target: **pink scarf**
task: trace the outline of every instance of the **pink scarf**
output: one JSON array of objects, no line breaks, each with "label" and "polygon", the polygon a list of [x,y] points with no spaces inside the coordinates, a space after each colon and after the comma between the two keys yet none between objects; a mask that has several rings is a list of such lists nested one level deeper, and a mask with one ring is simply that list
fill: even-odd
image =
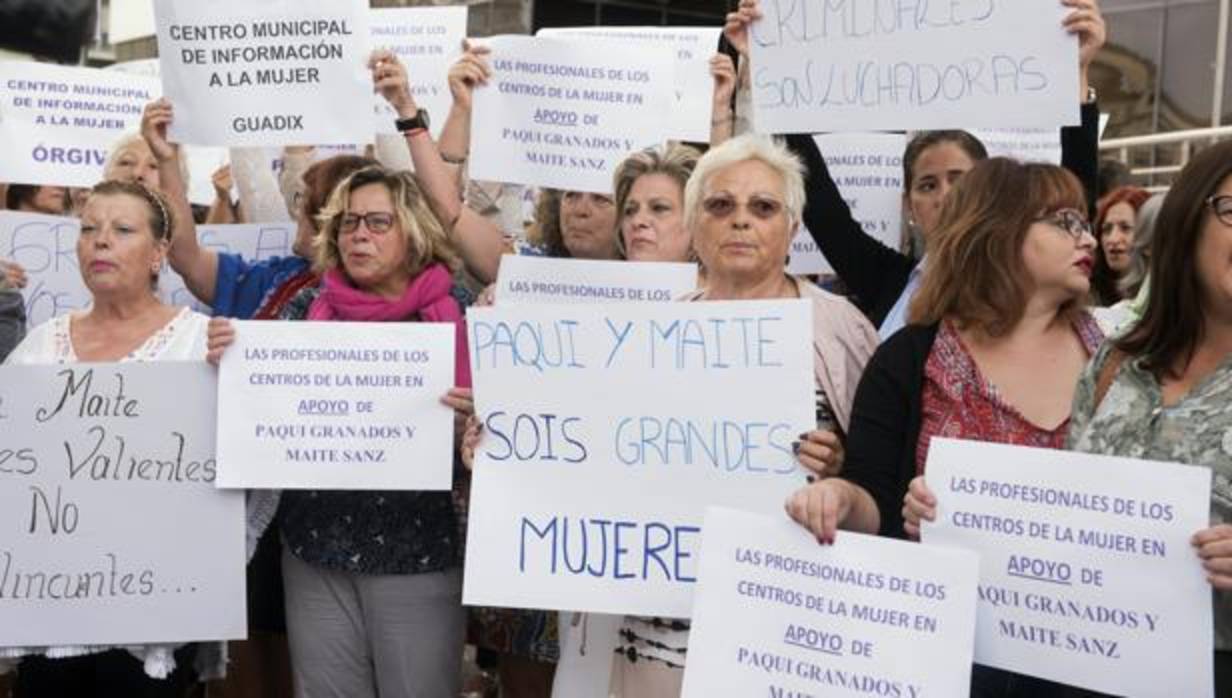
[{"label": "pink scarf", "polygon": [[353,286],[339,269],[331,269],[325,273],[321,281],[322,291],[310,306],[307,319],[376,322],[405,321],[417,315],[420,320],[427,322],[453,322],[456,332],[455,355],[455,385],[459,387],[471,387],[471,377],[465,324],[457,303],[451,296],[452,277],[442,263],[429,266],[413,279],[400,299],[390,300],[363,291]]}]

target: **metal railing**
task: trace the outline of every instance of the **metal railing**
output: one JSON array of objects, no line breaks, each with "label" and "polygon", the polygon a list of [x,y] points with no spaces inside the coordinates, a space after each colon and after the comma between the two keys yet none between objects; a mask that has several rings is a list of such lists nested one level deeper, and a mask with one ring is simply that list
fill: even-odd
[{"label": "metal railing", "polygon": [[[1187,163],[1195,144],[1205,144],[1232,137],[1232,126],[1221,126],[1214,128],[1193,129],[1105,140],[1100,143],[1101,154],[1115,154],[1114,157],[1128,166],[1131,162],[1131,151],[1143,148],[1157,149],[1161,146],[1179,145],[1176,162],[1131,168],[1130,174],[1136,178],[1148,180],[1147,190],[1166,190],[1166,185],[1157,183],[1156,178],[1160,176],[1170,176],[1180,171]],[[1156,149],[1155,156],[1160,153]]]}]

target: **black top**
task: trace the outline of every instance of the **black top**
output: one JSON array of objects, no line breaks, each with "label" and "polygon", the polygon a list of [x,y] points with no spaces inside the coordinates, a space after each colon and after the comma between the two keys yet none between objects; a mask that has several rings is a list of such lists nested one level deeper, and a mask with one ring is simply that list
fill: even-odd
[{"label": "black top", "polygon": [[940,326],[907,325],[879,346],[866,366],[854,398],[846,448],[847,453],[841,477],[865,489],[874,499],[880,513],[880,536],[904,538],[902,516],[903,496],[916,473],[916,448],[921,427],[925,367]]},{"label": "black top", "polygon": [[0,294],[0,363],[21,342],[25,334],[26,324],[25,301],[21,294],[12,290],[2,290]]},{"label": "black top", "polygon": [[[806,198],[803,220],[814,240],[839,277],[855,297],[855,302],[875,326],[880,326],[908,283],[909,275],[917,263],[911,256],[886,246],[866,232],[854,217],[833,180],[813,137],[807,134],[792,134],[785,137],[788,147],[800,157],[807,169]],[[1074,173],[1084,185],[1089,211],[1094,212],[1098,175],[1099,110],[1095,103],[1081,105],[1081,126],[1061,128],[1062,166]]]}]

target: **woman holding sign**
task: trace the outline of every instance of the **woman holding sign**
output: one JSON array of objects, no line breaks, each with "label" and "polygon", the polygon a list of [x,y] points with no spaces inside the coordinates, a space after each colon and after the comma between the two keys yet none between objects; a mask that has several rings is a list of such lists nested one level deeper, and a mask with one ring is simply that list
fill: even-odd
[{"label": "woman holding sign", "polygon": [[[88,311],[62,315],[36,327],[8,357],[6,364],[34,364],[92,362],[200,360],[205,356],[207,318],[191,310],[165,305],[157,295],[157,280],[164,261],[173,224],[169,207],[160,195],[137,183],[108,181],[94,187],[84,206],[76,252],[82,278],[93,299]],[[20,662],[16,686],[17,696],[127,695],[180,697],[193,680],[192,665],[197,646],[159,646],[118,649],[91,647],[0,649],[0,672],[8,659],[43,653],[57,658],[28,656]],[[222,674],[223,665],[204,667],[211,674]],[[201,653],[197,661],[205,660],[208,653]]]},{"label": "woman holding sign", "polygon": [[[842,476],[815,483],[794,494],[787,502],[788,513],[825,543],[833,541],[837,527],[884,536],[919,538],[921,517],[931,519],[936,501],[924,480],[929,443],[934,436],[1049,448],[1064,446],[1076,380],[1104,337],[1082,305],[1089,291],[1095,241],[1084,214],[1085,203],[1081,185],[1073,175],[1059,167],[994,158],[980,163],[954,186],[931,242],[930,262],[911,306],[910,324],[880,346],[862,378],[853,409],[846,464]],[[1044,681],[977,666],[973,674],[973,696],[1055,696],[1068,689]]]},{"label": "woman holding sign", "polygon": [[[863,230],[839,192],[811,135],[787,135],[788,145],[803,158],[809,174],[807,189],[809,198],[803,217],[816,243],[871,320],[880,326],[883,340],[905,325],[909,303],[919,285],[923,267],[911,256],[885,246]],[[927,247],[935,231],[943,203],[957,180],[988,155],[981,141],[965,131],[923,131],[912,139],[903,155],[904,183],[903,205],[911,229],[922,237]],[[1078,36],[1082,126],[1061,129],[1062,163],[1084,182],[1088,198],[1080,210],[1091,211],[1098,170],[1098,107],[1088,81],[1089,66],[1106,39],[1106,28],[1096,0],[1060,0],[1060,4],[1072,10],[1062,22],[1067,32]],[[756,0],[741,0],[739,10],[728,14],[725,35],[748,62],[748,25],[762,16]]]},{"label": "woman holding sign", "polygon": [[[458,528],[450,492],[296,491],[283,493],[280,511],[288,631],[297,695],[344,695],[457,696],[463,633]],[[411,176],[371,166],[350,176],[336,188],[321,216],[322,231],[316,240],[316,268],[322,275],[322,285],[303,290],[284,308],[283,320],[394,322],[422,321],[455,323],[457,385],[470,386],[464,322],[452,291],[452,274],[460,265],[460,257]],[[216,318],[209,329],[210,358],[217,361],[236,336],[228,321]],[[445,400],[456,409],[467,410],[470,401],[459,390]]]},{"label": "woman holding sign", "polygon": [[1150,261],[1149,300],[1143,317],[1127,335],[1103,347],[1083,375],[1075,396],[1068,444],[1075,450],[1195,465],[1214,470],[1211,506],[1212,527],[1196,532],[1192,542],[1215,591],[1214,631],[1216,696],[1232,695],[1232,362],[1228,361],[1232,351],[1232,142],[1224,142],[1203,150],[1185,167],[1164,200],[1156,225],[1165,233],[1155,241]]}]

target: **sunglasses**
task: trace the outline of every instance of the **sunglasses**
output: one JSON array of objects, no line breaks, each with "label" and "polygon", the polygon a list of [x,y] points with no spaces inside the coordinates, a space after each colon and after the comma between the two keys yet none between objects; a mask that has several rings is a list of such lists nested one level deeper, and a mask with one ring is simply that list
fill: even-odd
[{"label": "sunglasses", "polygon": [[358,228],[362,221],[370,232],[380,234],[388,232],[394,225],[395,218],[393,214],[382,212],[371,212],[362,215],[348,214],[342,215],[340,226],[342,233],[354,233]]},{"label": "sunglasses", "polygon": [[[780,202],[772,198],[761,196],[752,196],[743,204],[751,215],[760,220],[767,220],[773,218],[783,211],[784,205]],[[715,218],[725,218],[731,215],[736,211],[740,204],[734,197],[725,195],[716,195],[703,199],[702,208],[705,213]]]}]

